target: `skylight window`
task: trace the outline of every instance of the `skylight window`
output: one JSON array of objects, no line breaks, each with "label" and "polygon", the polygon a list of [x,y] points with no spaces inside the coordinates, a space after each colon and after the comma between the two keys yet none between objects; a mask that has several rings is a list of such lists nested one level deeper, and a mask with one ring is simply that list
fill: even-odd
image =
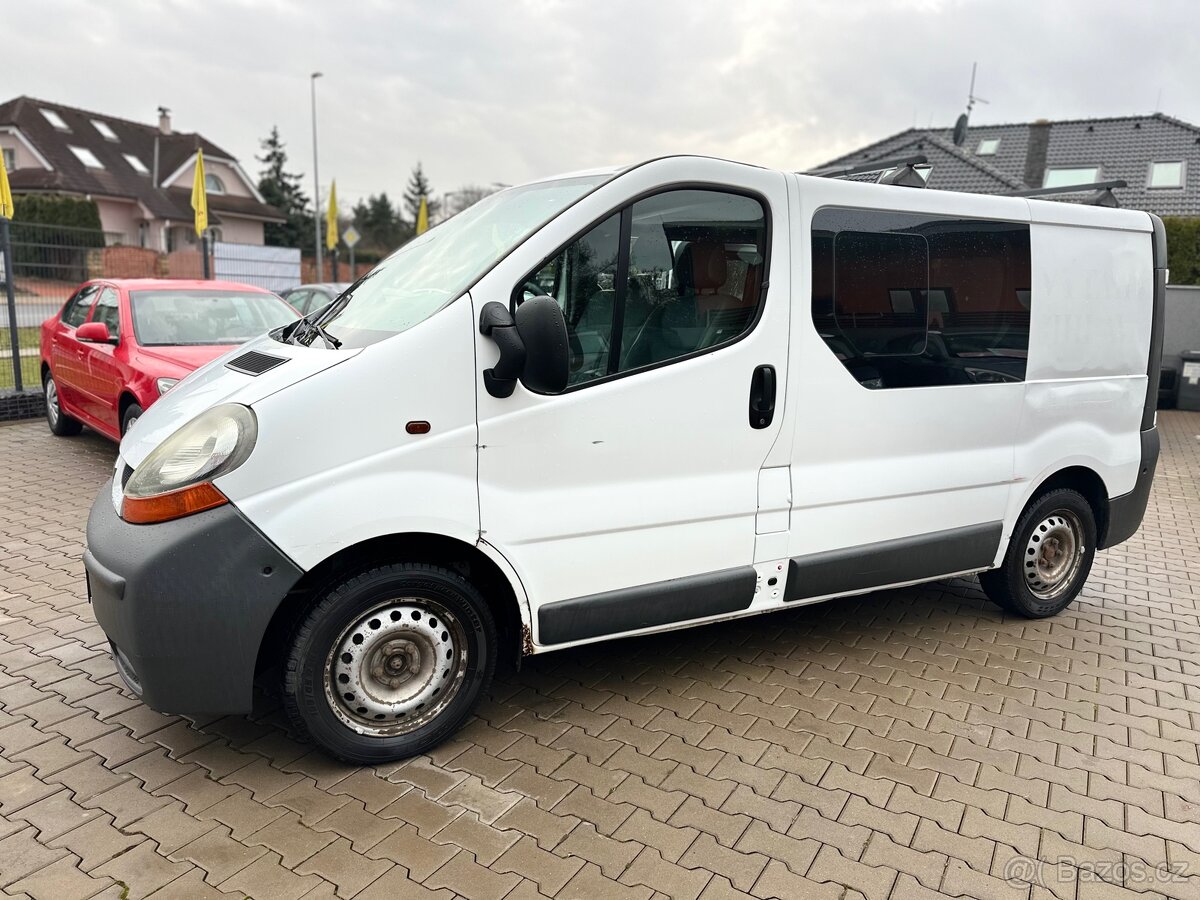
[{"label": "skylight window", "polygon": [[89,168],[102,169],[106,168],[90,149],[78,147],[73,145],[68,147],[79,161]]},{"label": "skylight window", "polygon": [[70,131],[69,127],[57,112],[49,109],[42,108],[40,111],[49,123],[55,128],[62,131]]},{"label": "skylight window", "polygon": [[1173,161],[1169,162],[1152,162],[1148,187],[1153,188],[1182,188],[1184,184],[1184,163],[1180,161]]},{"label": "skylight window", "polygon": [[91,122],[98,132],[107,140],[116,142],[120,139],[107,123],[100,120],[92,119]]},{"label": "skylight window", "polygon": [[984,156],[996,155],[1000,142],[1000,138],[986,138],[980,140],[977,150],[977,155]]},{"label": "skylight window", "polygon": [[1097,182],[1100,171],[1098,166],[1089,166],[1085,167],[1071,167],[1051,168],[1046,170],[1044,177],[1043,187],[1065,187],[1079,185],[1087,185]]},{"label": "skylight window", "polygon": [[122,156],[135,171],[142,175],[150,175],[149,170],[141,160],[133,154],[126,153]]}]

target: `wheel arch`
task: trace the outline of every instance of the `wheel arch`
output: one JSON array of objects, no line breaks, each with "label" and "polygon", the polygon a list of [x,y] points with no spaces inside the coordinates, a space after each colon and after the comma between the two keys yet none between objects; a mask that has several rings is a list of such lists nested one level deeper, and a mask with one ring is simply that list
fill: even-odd
[{"label": "wheel arch", "polygon": [[1081,494],[1091,506],[1096,520],[1097,548],[1105,547],[1109,521],[1110,496],[1106,485],[1099,473],[1085,465],[1077,464],[1064,467],[1045,476],[1027,495],[1018,513],[1017,518],[1043,495],[1053,490],[1064,489],[1071,489]]},{"label": "wheel arch", "polygon": [[475,545],[442,534],[409,532],[376,536],[341,549],[306,572],[276,609],[263,634],[257,657],[256,672],[268,671],[281,662],[293,627],[309,607],[314,595],[356,571],[380,563],[415,562],[442,566],[460,574],[480,590],[491,606],[499,632],[502,657],[509,653],[517,660],[528,651],[531,644],[528,607],[523,591],[503,559],[487,544]]},{"label": "wheel arch", "polygon": [[129,388],[124,388],[121,393],[119,398],[117,414],[118,429],[123,421],[127,408],[134,404],[142,405],[138,399]]}]

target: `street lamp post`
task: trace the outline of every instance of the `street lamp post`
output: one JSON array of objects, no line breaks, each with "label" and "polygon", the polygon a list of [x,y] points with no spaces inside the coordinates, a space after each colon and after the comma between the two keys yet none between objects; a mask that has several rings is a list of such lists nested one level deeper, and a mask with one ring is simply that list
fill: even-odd
[{"label": "street lamp post", "polygon": [[318,282],[323,280],[322,263],[321,231],[320,193],[318,167],[318,150],[315,85],[318,78],[322,77],[322,72],[313,72],[310,77],[312,114],[313,149],[314,191],[314,225],[316,276]]}]

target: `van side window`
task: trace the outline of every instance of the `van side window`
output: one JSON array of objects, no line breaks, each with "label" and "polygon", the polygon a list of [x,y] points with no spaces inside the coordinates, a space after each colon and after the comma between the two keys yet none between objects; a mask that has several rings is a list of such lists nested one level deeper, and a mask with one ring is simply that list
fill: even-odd
[{"label": "van side window", "polygon": [[980,220],[966,220],[918,214],[826,208],[814,215],[812,237],[813,275],[812,316],[814,325],[832,352],[864,388],[879,389],[1024,381],[1029,341],[1031,268],[1028,224]]},{"label": "van side window", "polygon": [[619,212],[595,226],[586,234],[565,248],[529,277],[521,288],[523,300],[540,294],[552,296],[562,307],[568,330],[569,364],[568,386],[584,383],[608,374],[615,305],[615,288],[620,232],[620,216]]},{"label": "van side window", "polygon": [[673,190],[644,199],[613,215],[545,263],[518,288],[516,303],[542,292],[554,297],[562,306],[567,322],[571,361],[570,387],[599,378],[657,365],[729,342],[748,332],[756,319],[762,297],[767,239],[766,211],[758,199],[721,190]]}]

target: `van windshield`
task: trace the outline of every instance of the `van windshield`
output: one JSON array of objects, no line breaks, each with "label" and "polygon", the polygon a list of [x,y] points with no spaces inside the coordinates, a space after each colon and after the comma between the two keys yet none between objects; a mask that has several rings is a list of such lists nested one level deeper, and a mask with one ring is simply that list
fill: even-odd
[{"label": "van windshield", "polygon": [[527,236],[611,176],[606,174],[576,177],[531,184],[495,193],[404,245],[359,282],[348,297],[334,303],[319,324],[344,347],[362,347],[408,329],[432,316],[468,289],[485,272]]}]

